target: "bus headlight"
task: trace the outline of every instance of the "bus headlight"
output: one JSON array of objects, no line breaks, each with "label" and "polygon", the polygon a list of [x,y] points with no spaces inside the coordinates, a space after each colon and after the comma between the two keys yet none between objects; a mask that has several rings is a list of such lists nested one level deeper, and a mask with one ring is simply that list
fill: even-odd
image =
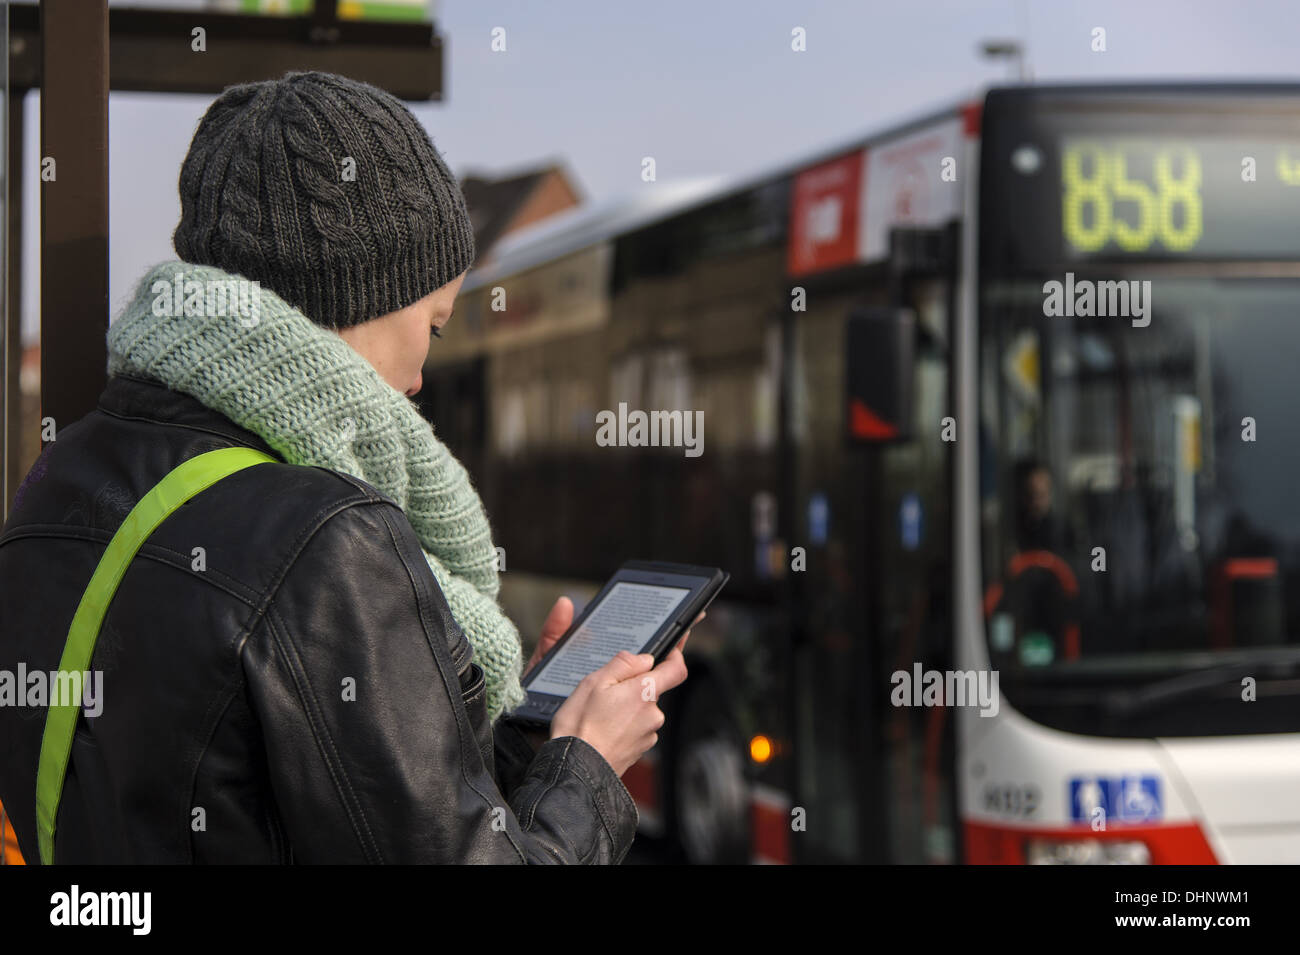
[{"label": "bus headlight", "polygon": [[1102,840],[1093,838],[1086,838],[1070,840],[1035,838],[1028,841],[1025,855],[1027,864],[1067,865],[1103,865],[1112,864],[1149,865],[1151,861],[1149,848],[1141,841]]}]

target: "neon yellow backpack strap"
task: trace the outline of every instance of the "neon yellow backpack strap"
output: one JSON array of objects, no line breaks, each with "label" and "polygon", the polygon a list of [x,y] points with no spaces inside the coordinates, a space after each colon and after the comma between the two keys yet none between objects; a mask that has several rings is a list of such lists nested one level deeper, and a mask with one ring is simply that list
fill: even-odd
[{"label": "neon yellow backpack strap", "polygon": [[[128,566],[146,539],[168,516],[195,495],[226,476],[253,465],[278,460],[260,451],[244,447],[230,447],[199,454],[173,469],[135,505],[111,539],[74,614],[60,662],[60,672],[87,673],[103,619]],[[42,864],[52,865],[54,830],[81,704],[80,700],[50,700],[40,750],[36,788],[38,845]]]}]

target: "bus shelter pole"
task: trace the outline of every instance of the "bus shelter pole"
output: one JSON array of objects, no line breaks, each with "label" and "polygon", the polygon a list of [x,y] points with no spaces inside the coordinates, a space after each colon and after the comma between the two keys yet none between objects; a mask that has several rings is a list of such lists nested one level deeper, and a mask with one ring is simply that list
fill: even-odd
[{"label": "bus shelter pole", "polygon": [[109,45],[107,0],[43,0],[41,7],[41,148],[38,178],[41,200],[41,420],[52,418],[56,432],[93,410],[106,382],[106,334],[108,323],[108,123]]},{"label": "bus shelter pole", "polygon": [[6,231],[4,247],[7,269],[4,285],[5,305],[5,356],[3,408],[3,439],[0,507],[3,511],[3,519],[7,519],[17,488],[30,464],[22,454],[29,437],[21,433],[23,396],[21,386],[22,334],[21,305],[22,161],[25,89],[11,88],[7,92],[5,108],[7,123],[6,149],[8,162],[4,172]]}]

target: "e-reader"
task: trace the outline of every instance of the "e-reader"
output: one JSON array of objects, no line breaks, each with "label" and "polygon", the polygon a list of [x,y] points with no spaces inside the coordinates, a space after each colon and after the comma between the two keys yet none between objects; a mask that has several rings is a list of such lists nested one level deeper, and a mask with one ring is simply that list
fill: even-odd
[{"label": "e-reader", "polygon": [[567,632],[522,681],[528,699],[510,714],[516,719],[547,726],[555,713],[584,677],[608,663],[621,649],[633,654],[652,653],[656,665],[664,659],[702,610],[706,608],[728,580],[730,575],[720,569],[673,563],[632,560],[625,563],[583,609]]}]

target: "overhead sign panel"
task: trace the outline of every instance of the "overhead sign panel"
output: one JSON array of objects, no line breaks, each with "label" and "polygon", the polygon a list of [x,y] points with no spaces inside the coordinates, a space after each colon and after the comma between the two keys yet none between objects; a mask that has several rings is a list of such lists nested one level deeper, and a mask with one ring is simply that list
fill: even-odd
[{"label": "overhead sign panel", "polygon": [[862,149],[805,169],[796,175],[792,191],[787,268],[790,276],[806,275],[838,267],[883,259],[889,254],[889,231],[896,226],[938,226],[960,215],[961,196],[959,162],[963,140],[963,120],[955,116],[914,133]]}]

